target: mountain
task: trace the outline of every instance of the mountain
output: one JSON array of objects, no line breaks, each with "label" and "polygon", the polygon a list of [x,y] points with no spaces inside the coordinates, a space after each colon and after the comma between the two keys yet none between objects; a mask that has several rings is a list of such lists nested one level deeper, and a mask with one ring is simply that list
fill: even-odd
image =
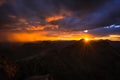
[{"label": "mountain", "polygon": [[[8,79],[11,80],[15,79],[16,80],[34,80],[32,79],[39,80],[42,76],[44,77],[43,80],[47,80],[45,79],[52,80],[119,80],[120,78],[120,58],[118,48],[120,47],[115,47],[116,43],[111,41],[102,40],[98,41],[92,41],[86,42],[83,40],[79,40],[81,41],[60,41],[50,42],[50,41],[31,43],[27,43],[19,45],[15,45],[15,47],[12,47],[12,49],[7,46],[7,49],[5,46],[0,48],[0,53],[1,51],[5,53],[7,50],[7,54],[4,54],[4,58],[1,57],[1,65],[0,70],[2,71],[0,74],[5,73],[4,76],[8,76]],[[15,75],[11,77],[13,78],[10,78],[8,72],[10,72],[14,74]],[[7,64],[12,70],[5,68],[3,68],[3,66],[6,67]],[[6,65],[5,63],[2,63],[6,61]],[[11,55],[10,57],[8,56]],[[10,55],[9,53],[10,51]]]}]

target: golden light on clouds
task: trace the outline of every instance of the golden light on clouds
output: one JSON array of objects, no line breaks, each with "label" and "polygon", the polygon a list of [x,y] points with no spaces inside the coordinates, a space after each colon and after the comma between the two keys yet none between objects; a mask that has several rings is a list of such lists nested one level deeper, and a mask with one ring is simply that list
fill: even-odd
[{"label": "golden light on clouds", "polygon": [[51,40],[49,41],[63,40],[79,40],[87,37],[88,38],[90,39],[90,36],[88,35],[76,33],[71,33],[71,34],[67,32],[63,32],[51,31],[40,31],[36,32],[15,32],[5,33],[8,34],[3,36],[5,37],[6,35],[6,40],[12,42],[27,42],[40,41]]},{"label": "golden light on clouds", "polygon": [[40,26],[33,26],[25,28],[25,29],[29,31],[30,31],[43,30],[44,30],[45,27],[43,26],[38,27]]},{"label": "golden light on clouds", "polygon": [[58,15],[54,16],[48,17],[44,20],[46,20],[46,22],[50,22],[62,19],[64,18],[64,16]]},{"label": "golden light on clouds", "polygon": [[47,37],[34,33],[30,34],[29,32],[29,34],[25,33],[19,33],[17,34],[13,34],[12,36],[13,40],[21,42],[29,42],[33,41],[44,40],[49,39]]},{"label": "golden light on clouds", "polygon": [[15,19],[18,17],[14,15],[9,15],[10,18]]},{"label": "golden light on clouds", "polygon": [[105,40],[109,40],[116,41],[120,41],[120,35],[108,35],[110,36],[100,37],[95,37],[94,40],[101,40],[99,39]]},{"label": "golden light on clouds", "polygon": [[23,18],[20,18],[18,21],[22,23],[26,22],[27,21]]},{"label": "golden light on clouds", "polygon": [[8,39],[12,42],[30,42],[37,41],[50,40],[56,40],[56,38],[55,37],[51,37],[45,36],[46,32],[31,32],[33,33],[21,32],[23,33],[19,32],[21,33],[11,33],[9,37],[11,39]]},{"label": "golden light on clouds", "polygon": [[49,25],[43,25],[45,26],[40,25],[36,26],[32,26],[24,28],[24,30],[31,31],[43,31],[47,29],[54,30],[54,29],[58,29],[59,28],[58,25],[51,25],[47,24]]},{"label": "golden light on clouds", "polygon": [[46,41],[50,40],[48,41],[64,40],[78,40],[83,39],[86,41],[84,42],[89,42],[91,40],[98,40],[102,39],[104,40],[108,39],[113,41],[117,41],[119,40],[120,42],[120,35],[111,35],[104,37],[96,37],[92,35],[88,34],[80,34],[80,32],[75,32],[69,33],[71,32],[56,31],[46,31],[42,30],[44,31],[32,31],[28,32],[30,31],[16,32],[7,32],[2,35],[1,33],[0,36],[4,36],[0,41],[2,42],[6,41],[13,42],[27,42],[42,41]]}]

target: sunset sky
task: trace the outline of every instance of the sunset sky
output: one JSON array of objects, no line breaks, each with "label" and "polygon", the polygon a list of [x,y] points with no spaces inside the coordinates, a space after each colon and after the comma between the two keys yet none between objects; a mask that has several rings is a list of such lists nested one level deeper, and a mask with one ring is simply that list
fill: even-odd
[{"label": "sunset sky", "polygon": [[107,39],[116,41],[120,41],[120,0],[0,0],[0,42],[8,41],[13,42],[24,42],[46,40],[79,40],[82,38],[86,38],[86,37],[94,40],[103,39]]}]

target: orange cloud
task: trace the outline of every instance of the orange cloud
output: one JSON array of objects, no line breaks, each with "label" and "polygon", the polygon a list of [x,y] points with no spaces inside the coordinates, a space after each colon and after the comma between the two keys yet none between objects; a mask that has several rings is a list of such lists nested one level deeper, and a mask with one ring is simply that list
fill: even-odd
[{"label": "orange cloud", "polygon": [[26,27],[25,29],[29,31],[35,31],[40,30],[44,30],[45,26],[36,26],[38,27],[34,26],[30,26],[32,27]]},{"label": "orange cloud", "polygon": [[27,19],[21,18],[19,19],[18,20],[19,23],[27,24],[29,23],[25,20]]},{"label": "orange cloud", "polygon": [[9,15],[10,18],[15,19],[17,18],[17,16],[11,15]]},{"label": "orange cloud", "polygon": [[45,18],[46,22],[49,22],[59,20],[64,18],[64,16],[58,15],[56,16],[47,17],[46,20]]}]

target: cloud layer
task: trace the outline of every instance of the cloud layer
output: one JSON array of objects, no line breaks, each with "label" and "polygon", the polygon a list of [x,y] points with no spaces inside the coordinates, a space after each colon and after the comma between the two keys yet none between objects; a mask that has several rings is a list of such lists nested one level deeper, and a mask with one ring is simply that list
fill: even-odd
[{"label": "cloud layer", "polygon": [[89,33],[93,35],[100,36],[105,36],[113,34],[115,34],[119,35],[120,29],[115,29],[111,30],[107,28],[106,29],[103,27],[114,25],[112,24],[119,25],[120,23],[120,0],[0,0],[0,30],[2,34],[10,32],[14,33],[17,32],[27,32],[25,33],[31,32],[35,32],[42,31],[49,32],[53,31],[55,33],[49,33],[49,36],[51,36],[59,32],[72,34],[72,33],[76,32],[80,34],[81,34],[81,32],[85,30],[89,30],[90,31]]}]

